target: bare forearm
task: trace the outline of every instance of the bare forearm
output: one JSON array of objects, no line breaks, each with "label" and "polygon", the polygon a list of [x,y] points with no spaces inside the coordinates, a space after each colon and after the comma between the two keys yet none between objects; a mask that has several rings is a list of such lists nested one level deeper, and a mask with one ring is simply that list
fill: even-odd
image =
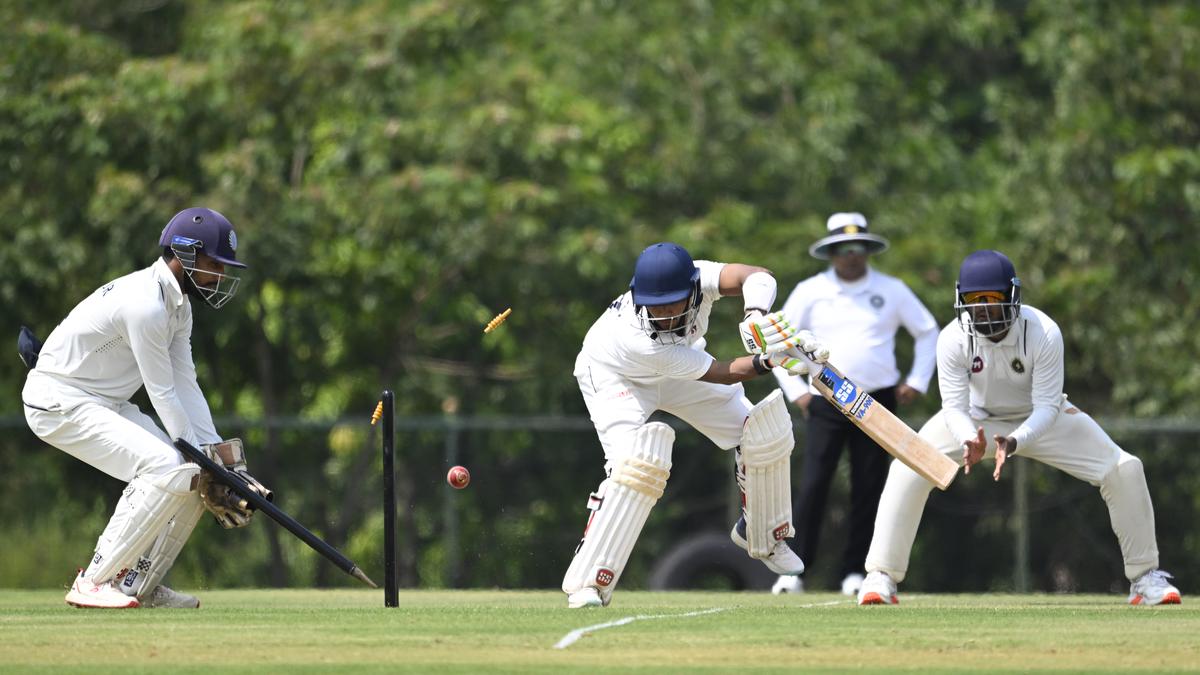
[{"label": "bare forearm", "polygon": [[733,384],[753,379],[761,375],[754,367],[754,356],[745,356],[728,361],[714,361],[707,372],[700,379],[701,381],[719,384]]}]

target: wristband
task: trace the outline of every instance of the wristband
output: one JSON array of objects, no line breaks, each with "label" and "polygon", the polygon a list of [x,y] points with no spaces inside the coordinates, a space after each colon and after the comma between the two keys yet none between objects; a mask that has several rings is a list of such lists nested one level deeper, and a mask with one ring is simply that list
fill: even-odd
[{"label": "wristband", "polygon": [[752,358],[752,364],[757,374],[761,375],[769,373],[771,369],[768,365],[764,364],[762,355],[756,353]]}]

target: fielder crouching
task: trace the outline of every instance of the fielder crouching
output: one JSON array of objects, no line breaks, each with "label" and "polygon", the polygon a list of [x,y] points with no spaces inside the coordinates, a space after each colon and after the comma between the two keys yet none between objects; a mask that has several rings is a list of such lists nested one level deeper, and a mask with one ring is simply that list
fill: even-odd
[{"label": "fielder crouching", "polygon": [[[936,350],[942,410],[925,424],[919,434],[945,454],[963,462],[966,472],[988,455],[995,457],[994,480],[999,480],[1006,460],[1016,453],[1055,468],[1097,487],[1106,504],[1131,586],[1128,602],[1135,605],[1181,604],[1181,595],[1159,563],[1153,508],[1141,461],[1118,446],[1091,417],[1069,402],[1064,392],[1064,342],[1060,328],[1046,313],[1021,302],[1022,288],[1011,259],[996,250],[977,250],[961,263],[955,298],[955,319],[940,332]],[[858,594],[859,605],[897,605],[897,586],[906,576],[917,529],[932,485],[899,461],[893,461],[881,498],[865,567],[868,573]]]},{"label": "fielder crouching", "polygon": [[[754,406],[746,399],[741,383],[780,367],[798,375],[828,358],[828,349],[806,331],[797,332],[778,314],[767,314],[776,297],[776,281],[764,267],[693,260],[683,247],[667,242],[650,245],[638,258],[630,290],[613,301],[587,334],[573,370],[604,450],[606,478],[588,500],[589,522],[562,585],[572,609],[607,605],[651,509],[662,495],[669,476],[674,432],[667,424],[646,421],[657,410],[668,412],[696,428],[721,448],[736,451],[736,476],[743,495],[743,515],[730,533],[734,542],[779,575],[800,574],[805,566],[783,540],[794,533],[791,520],[790,458],[794,443],[791,419],[778,390]],[[712,304],[721,296],[743,295],[746,315],[739,327],[745,348],[754,355],[718,362],[704,348]]]},{"label": "fielder crouching", "polygon": [[[190,298],[200,298],[216,309],[233,297],[240,279],[224,272],[227,267],[245,268],[236,258],[237,239],[230,221],[208,208],[189,208],[173,216],[161,234],[162,257],[149,267],[107,283],[77,305],[40,347],[30,333],[24,331],[19,342],[23,358],[31,369],[22,393],[26,420],[40,439],[128,484],[98,541],[91,563],[78,574],[65,600],[72,606],[94,608],[167,607],[198,608],[199,599],[160,584],[204,510],[200,492],[208,486],[196,464],[185,463],[170,441],[180,437],[197,446],[207,446],[236,470],[245,470],[240,441],[222,442],[196,377],[190,342],[193,318]],[[245,525],[251,512],[217,500],[212,510],[225,527]],[[143,385],[167,433],[128,400]]]}]

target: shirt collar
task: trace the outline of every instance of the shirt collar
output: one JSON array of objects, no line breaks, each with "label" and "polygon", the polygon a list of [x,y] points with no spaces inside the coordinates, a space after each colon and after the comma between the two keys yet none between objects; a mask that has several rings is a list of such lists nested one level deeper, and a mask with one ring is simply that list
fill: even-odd
[{"label": "shirt collar", "polygon": [[169,308],[177,308],[184,303],[185,297],[178,280],[164,259],[160,258],[151,266],[152,273],[163,292],[163,297]]},{"label": "shirt collar", "polygon": [[849,294],[854,294],[862,292],[869,288],[872,284],[873,276],[873,270],[868,266],[863,277],[857,280],[851,281],[842,280],[837,274],[833,267],[827,268],[826,275],[831,284],[840,291]]}]

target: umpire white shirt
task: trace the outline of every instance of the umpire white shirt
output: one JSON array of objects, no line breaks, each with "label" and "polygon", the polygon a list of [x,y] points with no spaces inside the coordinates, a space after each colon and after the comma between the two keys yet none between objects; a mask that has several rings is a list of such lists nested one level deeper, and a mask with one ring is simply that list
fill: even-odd
[{"label": "umpire white shirt", "polygon": [[[923,394],[927,389],[935,367],[938,325],[930,312],[901,280],[868,267],[865,276],[855,281],[844,281],[830,268],[797,284],[781,310],[795,327],[812,331],[830,350],[829,361],[864,390],[869,392],[897,385],[901,379],[895,356],[895,335],[901,325],[914,337],[914,363],[904,382]],[[785,396],[792,402],[806,393],[819,393],[814,389],[809,389],[804,381],[777,367],[775,375]]]},{"label": "umpire white shirt", "polygon": [[170,268],[161,258],[149,267],[109,282],[78,304],[46,340],[23,391],[23,401],[31,407],[51,411],[66,411],[95,397],[113,404],[126,402],[142,385],[170,437],[182,438],[195,445],[220,441],[207,403],[198,384],[191,350],[192,308]]}]

